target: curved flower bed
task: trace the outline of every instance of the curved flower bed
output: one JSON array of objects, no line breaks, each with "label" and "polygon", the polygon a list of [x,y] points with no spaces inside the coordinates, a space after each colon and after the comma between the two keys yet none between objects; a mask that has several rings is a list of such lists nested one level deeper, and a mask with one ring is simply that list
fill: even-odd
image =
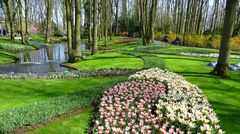
[{"label": "curved flower bed", "polygon": [[[208,54],[194,53],[185,52],[181,52],[180,54],[179,52],[179,55],[188,56],[197,57],[201,57],[214,58],[218,58],[219,56],[219,54],[213,53]],[[240,59],[240,56],[238,55],[230,55],[230,58],[233,59]]]},{"label": "curved flower bed", "polygon": [[157,68],[150,69],[141,71],[129,77],[130,81],[125,82],[117,85],[105,93],[101,100],[93,129],[93,132],[101,134],[104,133],[150,133],[168,133],[172,134],[174,133],[178,134],[189,133],[187,134],[196,133],[221,134],[225,132],[218,126],[219,121],[216,114],[208,102],[207,98],[203,95],[201,90],[196,86],[188,82],[181,76],[165,70],[161,70]]},{"label": "curved flower bed", "polygon": [[0,74],[0,79],[59,79],[63,78],[67,79],[74,78],[81,78],[90,77],[107,76],[123,76],[131,74],[139,70],[131,69],[99,69],[97,70],[85,70],[71,71],[59,72],[41,73],[19,73],[13,74],[15,73],[5,74]]},{"label": "curved flower bed", "polygon": [[165,70],[161,70],[157,68],[152,68],[154,69],[144,70],[139,72],[134,75],[130,76],[130,79],[140,79],[144,80],[145,79],[162,82],[166,85],[168,90],[167,93],[162,95],[158,101],[157,108],[156,112],[158,113],[159,117],[173,125],[185,131],[189,131],[193,133],[219,133],[217,134],[225,133],[220,128],[218,124],[219,121],[214,110],[210,106],[206,97],[203,95],[201,90],[197,86],[193,85],[185,80],[182,76],[176,74]]}]

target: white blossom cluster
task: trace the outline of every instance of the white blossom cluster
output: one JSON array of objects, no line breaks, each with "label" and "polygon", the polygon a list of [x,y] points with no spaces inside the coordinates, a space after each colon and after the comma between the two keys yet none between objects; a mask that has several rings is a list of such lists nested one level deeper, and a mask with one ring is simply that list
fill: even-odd
[{"label": "white blossom cluster", "polygon": [[[219,56],[219,54],[213,53],[208,54],[194,53],[186,52],[182,52],[178,54],[181,55],[186,56],[201,57],[214,58],[218,58]],[[230,55],[230,58],[233,59],[240,59],[240,56],[238,55]]]},{"label": "white blossom cluster", "polygon": [[162,70],[157,68],[151,68],[153,69],[144,70],[136,73],[128,78],[133,79],[139,79],[143,80],[145,79],[157,81],[163,83],[167,86],[167,92],[161,96],[158,102],[156,112],[159,116],[161,118],[172,125],[186,131],[190,131],[193,133],[206,133],[210,134],[215,133],[220,134],[225,132],[218,126],[219,120],[216,114],[212,108],[211,109],[207,99],[202,93],[201,89],[194,85],[188,82],[181,76],[177,74],[170,72],[166,70]]}]

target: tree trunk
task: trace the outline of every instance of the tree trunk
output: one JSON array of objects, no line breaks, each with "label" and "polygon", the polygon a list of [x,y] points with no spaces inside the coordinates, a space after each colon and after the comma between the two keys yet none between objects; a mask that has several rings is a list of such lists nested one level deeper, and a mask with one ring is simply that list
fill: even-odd
[{"label": "tree trunk", "polygon": [[7,11],[8,19],[8,21],[10,25],[10,36],[11,38],[9,39],[14,40],[15,39],[14,36],[15,38],[15,33],[13,21],[12,8],[12,4],[13,4],[11,0],[6,0],[5,3]]},{"label": "tree trunk", "polygon": [[115,17],[117,17],[115,19],[116,23],[115,21],[116,25],[115,30],[115,35],[118,35],[119,30],[118,29],[118,19],[120,18],[118,18],[119,4],[119,0],[116,0],[115,4],[116,8],[116,13]]},{"label": "tree trunk", "polygon": [[52,28],[51,30],[52,26],[51,27],[52,19],[52,13],[53,9],[52,0],[47,0],[47,26],[46,33],[45,42],[48,43],[50,42],[50,38],[49,38],[51,34]]},{"label": "tree trunk", "polygon": [[72,27],[72,20],[71,11],[70,0],[65,0],[66,17],[67,27],[67,36],[68,42],[67,40],[68,44],[68,58],[69,56],[68,62],[74,62],[74,58],[72,50],[72,41],[73,43],[72,34],[73,36],[72,30],[73,32]]},{"label": "tree trunk", "polygon": [[28,0],[25,0],[25,41],[28,45],[29,43],[29,19],[28,14],[29,10],[28,5]]},{"label": "tree trunk", "polygon": [[89,7],[88,12],[89,10],[88,21],[89,21],[88,24],[88,43],[91,43],[92,41],[92,25],[91,27],[92,19],[92,0],[88,0],[89,2],[88,9]]},{"label": "tree trunk", "polygon": [[74,61],[76,61],[80,60],[81,56],[81,52],[80,48],[81,44],[81,0],[75,0],[75,42],[74,46],[75,50],[75,57]]},{"label": "tree trunk", "polygon": [[107,46],[107,42],[108,30],[108,13],[107,15],[108,9],[107,11],[108,7],[108,0],[105,0],[104,7],[104,30],[105,42],[105,46]]},{"label": "tree trunk", "polygon": [[91,52],[92,55],[96,54],[98,50],[97,43],[97,26],[98,28],[97,24],[97,20],[98,12],[97,13],[98,9],[98,0],[94,0],[93,5],[93,41],[92,54]]},{"label": "tree trunk", "polygon": [[23,28],[24,30],[23,20],[22,9],[22,5],[21,0],[18,0],[18,6],[20,21],[20,30],[21,40],[22,44],[25,44],[25,40],[24,33]]},{"label": "tree trunk", "polygon": [[158,0],[152,0],[152,6],[150,10],[151,10],[150,13],[150,17],[149,22],[150,20],[149,29],[149,35],[148,44],[150,44],[154,42],[154,35],[155,21],[157,9]]},{"label": "tree trunk", "polygon": [[229,65],[230,47],[230,39],[231,39],[234,27],[234,25],[236,17],[236,13],[238,4],[238,0],[227,0],[225,17],[224,22],[223,30],[222,34],[222,38],[221,43],[219,55],[218,62],[216,66],[212,72],[211,73],[211,74],[223,77],[224,78],[228,78],[229,76],[229,71],[228,67]]},{"label": "tree trunk", "polygon": [[197,29],[197,34],[200,35],[201,33],[200,29],[201,27],[202,17],[202,13],[204,2],[205,1],[201,0],[201,3],[198,13],[199,11],[198,16]]}]

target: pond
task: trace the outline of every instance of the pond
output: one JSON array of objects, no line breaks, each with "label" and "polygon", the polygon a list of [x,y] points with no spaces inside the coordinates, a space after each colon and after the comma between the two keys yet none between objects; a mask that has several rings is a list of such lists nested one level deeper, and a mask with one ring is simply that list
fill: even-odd
[{"label": "pond", "polygon": [[[15,63],[10,64],[6,64],[0,65],[0,73],[4,74],[9,73],[42,73],[53,72],[66,71],[70,71],[71,69],[64,67],[60,66],[60,64],[67,61],[68,60],[68,56],[67,52],[68,50],[67,43],[65,42],[60,42],[62,43],[57,43],[49,46],[42,44],[38,44],[40,45],[40,49],[36,50],[26,50],[23,52],[18,53],[19,59],[19,61]],[[81,50],[90,50],[89,46],[82,44],[81,46]]]}]

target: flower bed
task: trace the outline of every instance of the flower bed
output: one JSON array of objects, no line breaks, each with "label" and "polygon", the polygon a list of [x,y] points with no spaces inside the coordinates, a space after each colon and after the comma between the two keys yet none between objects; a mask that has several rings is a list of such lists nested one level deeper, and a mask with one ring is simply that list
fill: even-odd
[{"label": "flower bed", "polygon": [[112,45],[126,43],[133,43],[139,41],[137,40],[118,40],[120,41],[109,42],[108,45]]},{"label": "flower bed", "polygon": [[210,106],[206,97],[203,95],[201,90],[196,86],[188,82],[181,76],[174,73],[156,68],[141,71],[129,77],[130,81],[121,83],[114,87],[104,94],[101,100],[93,129],[94,133],[145,133],[174,133],[178,134],[185,133],[203,133],[220,134],[225,132],[220,129],[219,122],[215,112]]},{"label": "flower bed", "polygon": [[[170,124],[167,123],[163,125],[162,118],[160,118],[155,114],[154,109],[158,99],[165,91],[165,87],[163,84],[151,81],[145,80],[130,81],[121,83],[114,87],[104,94],[101,100],[99,111],[99,115],[97,117],[93,131],[95,133],[103,134],[116,133],[149,133],[147,134],[164,132]],[[169,131],[175,132],[175,126],[171,126]],[[177,131],[181,132],[179,129]]]},{"label": "flower bed", "polygon": [[[181,55],[186,56],[201,57],[214,58],[218,58],[219,56],[219,54],[213,53],[208,54],[194,53],[182,52],[178,54]],[[233,59],[240,59],[240,56],[238,55],[230,55],[230,58]]]},{"label": "flower bed", "polygon": [[102,76],[123,76],[131,74],[139,70],[131,69],[99,69],[97,70],[85,70],[71,71],[59,72],[41,73],[19,73],[13,74],[15,73],[5,74],[0,74],[0,79],[59,79],[66,78],[64,79],[77,78],[93,77]]},{"label": "flower bed", "polygon": [[162,82],[167,86],[167,93],[162,95],[159,100],[157,107],[156,113],[158,113],[159,117],[170,124],[175,126],[185,131],[189,131],[193,133],[224,133],[220,128],[218,124],[219,121],[214,110],[210,106],[206,97],[202,93],[201,89],[194,85],[188,82],[181,76],[171,72],[158,69],[159,68],[152,68],[154,69],[144,70],[135,74],[135,75],[130,76],[130,79],[140,79],[144,80],[145,79]]}]

